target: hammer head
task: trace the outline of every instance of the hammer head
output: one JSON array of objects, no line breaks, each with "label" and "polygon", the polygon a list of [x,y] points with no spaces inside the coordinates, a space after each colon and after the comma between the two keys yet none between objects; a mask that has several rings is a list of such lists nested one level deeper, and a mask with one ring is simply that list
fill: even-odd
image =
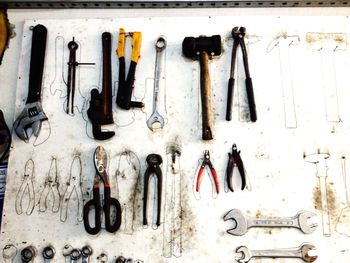
[{"label": "hammer head", "polygon": [[200,36],[196,38],[192,37],[185,37],[182,44],[182,48],[183,54],[184,56],[195,60],[197,59],[200,52],[205,52],[210,56],[217,56],[221,55],[222,50],[221,37],[220,35],[213,35],[215,36],[208,37],[204,36]]}]

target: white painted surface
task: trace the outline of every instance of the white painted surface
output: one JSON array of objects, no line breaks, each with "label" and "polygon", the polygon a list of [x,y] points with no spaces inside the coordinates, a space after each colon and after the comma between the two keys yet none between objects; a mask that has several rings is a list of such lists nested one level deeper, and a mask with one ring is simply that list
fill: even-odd
[{"label": "white painted surface", "polygon": [[[347,86],[349,50],[336,52],[339,108],[342,123],[331,125],[326,122],[321,78],[320,55],[305,43],[306,32],[343,32],[349,35],[349,20],[345,15],[348,9],[285,10],[278,9],[268,10],[253,9],[221,10],[196,10],[195,16],[188,10],[152,10],[152,18],[147,10],[67,11],[60,10],[52,11],[15,12],[9,15],[15,18],[18,36],[12,41],[0,71],[0,77],[9,92],[2,93],[1,101],[8,119],[21,111],[27,91],[28,71],[31,35],[28,26],[42,23],[49,29],[43,88],[43,107],[49,118],[50,126],[44,125],[39,141],[52,131],[49,139],[42,145],[33,147],[34,139],[27,145],[15,136],[10,160],[5,207],[5,214],[1,237],[1,244],[13,243],[20,249],[25,246],[23,242],[35,245],[39,251],[50,242],[55,246],[58,254],[54,262],[62,262],[61,249],[66,242],[77,247],[90,243],[94,249],[93,263],[100,252],[106,252],[111,260],[121,254],[151,262],[234,262],[234,249],[241,244],[253,249],[294,247],[306,241],[314,243],[318,249],[319,262],[347,262],[349,258],[348,238],[334,231],[337,218],[345,204],[345,195],[341,173],[340,156],[348,155],[350,118],[347,107],[350,96]],[[72,205],[70,216],[65,223],[60,222],[59,215],[48,212],[39,213],[37,206],[31,216],[17,215],[14,208],[15,199],[27,159],[32,158],[35,163],[35,181],[36,197],[40,195],[44,181],[50,165],[51,156],[57,156],[61,194],[69,177],[69,169],[74,153],[81,154],[83,165],[83,189],[90,187],[94,176],[92,154],[98,143],[86,136],[85,121],[81,115],[67,116],[63,111],[64,98],[59,98],[60,90],[64,96],[65,91],[61,76],[62,68],[58,68],[58,76],[53,83],[55,72],[55,44],[57,36],[64,36],[65,46],[73,35],[81,44],[81,62],[97,62],[95,67],[81,68],[79,85],[81,96],[76,96],[76,105],[83,105],[92,86],[100,86],[101,44],[101,32],[108,31],[113,34],[113,51],[116,47],[119,27],[124,27],[127,31],[141,30],[143,34],[142,51],[135,84],[135,96],[144,100],[146,106],[143,112],[137,110],[125,112],[113,106],[116,125],[108,126],[118,134],[109,141],[101,143],[107,150],[111,159],[109,171],[113,189],[112,195],[116,195],[116,183],[114,177],[119,153],[126,147],[137,153],[141,163],[141,176],[146,171],[145,158],[151,151],[163,155],[163,175],[166,167],[165,146],[176,136],[180,136],[183,146],[181,160],[183,175],[183,254],[181,258],[166,259],[162,257],[162,226],[156,230],[142,228],[142,189],[138,196],[138,203],[133,236],[119,232],[114,235],[102,231],[97,237],[86,235],[82,223],[77,223]],[[317,217],[319,228],[314,234],[305,235],[293,229],[251,229],[244,237],[233,237],[224,232],[230,226],[222,221],[222,217],[229,209],[238,208],[251,215],[290,216],[301,210],[314,210],[313,190],[317,185],[314,165],[304,162],[303,153],[307,148],[328,146],[330,152],[328,181],[334,194],[335,207],[332,211],[332,236],[328,238],[323,237],[320,210]],[[257,106],[258,122],[253,124],[240,122],[238,114],[241,110],[235,101],[233,121],[225,122],[226,94],[232,44],[229,36],[232,26],[244,25],[250,35],[259,36],[259,41],[249,45],[249,59]],[[211,73],[216,134],[214,142],[201,142],[200,107],[198,81],[198,63],[186,60],[181,55],[181,41],[186,36],[197,36],[201,34],[221,34],[224,40],[224,54],[211,62]],[[251,185],[252,191],[219,194],[218,198],[212,199],[210,182],[206,173],[202,183],[202,200],[196,200],[193,194],[193,181],[198,162],[204,149],[210,149],[223,189],[227,155],[234,141],[242,152]],[[294,87],[298,127],[294,130],[285,130],[283,117],[282,92],[280,87],[278,51],[266,52],[267,47],[278,32],[301,36],[301,44],[294,47],[291,64],[294,69]],[[146,120],[151,110],[155,53],[154,42],[161,33],[168,39],[166,70],[166,113],[168,121],[162,132],[153,134],[147,129]],[[107,19],[50,20],[47,18],[78,18],[89,15],[93,17],[111,17]],[[118,69],[116,57],[112,55],[113,71],[113,80],[117,81]],[[335,16],[321,17],[321,11],[330,10]],[[243,87],[244,79],[240,73],[239,84],[235,85],[236,90]],[[22,19],[36,17],[37,21],[27,20],[21,30]],[[62,55],[62,48],[57,47],[58,57]],[[287,259],[281,259],[277,262],[295,262]],[[301,16],[284,16],[295,12]],[[16,103],[13,97],[17,85]],[[10,106],[16,104],[15,114]],[[68,53],[66,48],[64,54],[66,62]],[[123,195],[123,189],[119,189],[119,195]],[[241,62],[238,71],[242,73]],[[20,78],[16,84],[17,72]],[[23,51],[19,56],[20,45]],[[42,262],[38,257],[35,262]]]}]

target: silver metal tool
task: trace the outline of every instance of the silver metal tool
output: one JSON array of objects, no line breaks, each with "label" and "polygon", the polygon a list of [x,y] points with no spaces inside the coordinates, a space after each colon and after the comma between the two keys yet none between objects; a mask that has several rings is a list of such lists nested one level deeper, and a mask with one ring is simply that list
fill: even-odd
[{"label": "silver metal tool", "polygon": [[304,160],[311,163],[316,164],[317,171],[316,175],[319,180],[319,187],[321,198],[322,226],[323,224],[323,236],[331,236],[331,229],[329,212],[328,205],[327,182],[327,175],[328,177],[327,171],[328,169],[326,161],[330,156],[329,152],[325,149],[321,150],[322,149],[317,149],[317,151],[312,153],[304,153]]},{"label": "silver metal tool", "polygon": [[82,263],[89,263],[89,259],[93,252],[93,249],[88,245],[84,246],[81,250],[82,256]]},{"label": "silver metal tool", "polygon": [[306,262],[314,262],[317,258],[317,256],[312,256],[308,254],[310,250],[314,250],[315,246],[311,244],[307,243],[303,243],[301,246],[294,248],[273,249],[271,250],[250,250],[245,246],[241,246],[236,249],[236,253],[240,253],[242,254],[240,258],[236,258],[239,263],[244,263],[248,262],[253,258],[299,258]]},{"label": "silver metal tool", "polygon": [[50,263],[53,258],[54,258],[55,254],[55,249],[50,245],[48,246],[43,249],[43,253],[42,254],[44,259],[44,263]]},{"label": "silver metal tool", "polygon": [[39,201],[39,210],[40,212],[44,212],[46,211],[48,207],[47,207],[50,193],[52,193],[52,204],[51,211],[55,213],[59,211],[60,203],[60,196],[58,187],[59,185],[57,178],[57,159],[53,157],[51,163],[50,167],[49,172],[45,180],[44,188],[41,194]]},{"label": "silver metal tool", "polygon": [[301,211],[292,217],[278,217],[274,218],[260,217],[260,218],[245,216],[240,210],[236,209],[232,209],[224,216],[223,221],[232,220],[236,223],[234,227],[227,230],[227,233],[238,236],[244,235],[250,227],[281,227],[296,228],[307,234],[314,232],[317,227],[316,223],[309,224],[307,220],[316,215],[315,213],[307,211]]},{"label": "silver metal tool", "polygon": [[21,252],[21,259],[23,263],[28,263],[32,262],[35,257],[36,257],[37,253],[37,252],[34,246],[26,246]]},{"label": "silver metal tool", "polygon": [[2,254],[4,259],[5,263],[13,263],[15,258],[17,254],[17,249],[14,245],[10,244],[4,246]]},{"label": "silver metal tool", "polygon": [[82,255],[81,251],[78,249],[73,249],[70,254],[71,263],[77,263],[81,257]]},{"label": "silver metal tool", "polygon": [[164,66],[163,66],[165,58],[165,49],[167,44],[166,40],[164,36],[160,36],[157,40],[155,45],[156,51],[155,71],[154,80],[154,85],[153,104],[153,108],[152,113],[150,117],[147,121],[147,125],[150,130],[153,131],[157,128],[163,128],[164,124],[164,120],[163,116],[160,115],[157,109],[159,105],[160,80]]}]

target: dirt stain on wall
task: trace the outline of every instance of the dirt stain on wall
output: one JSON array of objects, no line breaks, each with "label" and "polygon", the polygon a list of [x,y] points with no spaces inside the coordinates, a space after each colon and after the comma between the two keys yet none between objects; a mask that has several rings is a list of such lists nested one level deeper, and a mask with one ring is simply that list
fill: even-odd
[{"label": "dirt stain on wall", "polygon": [[[328,184],[327,187],[327,195],[328,211],[330,215],[332,218],[336,218],[338,215],[338,202],[336,198],[336,195],[332,187],[332,184]],[[322,201],[320,189],[317,185],[313,190],[313,201],[315,209],[318,210],[322,211]]]}]

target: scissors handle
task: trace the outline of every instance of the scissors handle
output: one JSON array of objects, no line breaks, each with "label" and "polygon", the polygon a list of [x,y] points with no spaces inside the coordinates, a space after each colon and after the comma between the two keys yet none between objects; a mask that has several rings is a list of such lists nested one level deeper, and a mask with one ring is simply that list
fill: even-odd
[{"label": "scissors handle", "polygon": [[[93,198],[87,202],[84,206],[83,213],[83,217],[84,225],[86,232],[92,235],[96,235],[101,229],[101,209],[99,187],[94,186],[93,191]],[[95,222],[94,227],[91,227],[91,225],[89,219],[89,215],[91,210],[95,211],[94,212]]]},{"label": "scissors handle", "polygon": [[[113,233],[117,231],[120,228],[121,224],[121,216],[122,212],[121,210],[121,206],[118,200],[114,198],[111,198],[110,187],[107,183],[104,186],[104,203],[105,223],[105,227],[108,232]],[[112,225],[111,221],[115,216],[114,222]],[[115,215],[111,214],[111,210],[114,211]],[[112,210],[113,206],[115,208]]]}]

